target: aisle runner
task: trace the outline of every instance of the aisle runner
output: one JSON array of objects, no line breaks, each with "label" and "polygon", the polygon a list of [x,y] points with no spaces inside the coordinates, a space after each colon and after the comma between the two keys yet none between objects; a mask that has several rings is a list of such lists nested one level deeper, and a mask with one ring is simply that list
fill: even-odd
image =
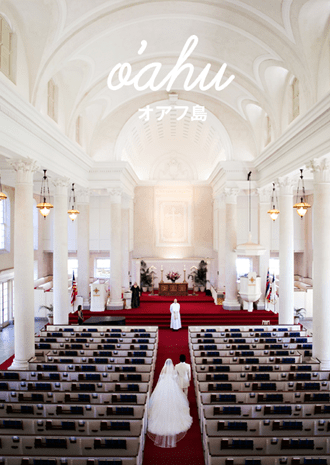
[{"label": "aisle runner", "polygon": [[[152,441],[147,436],[145,447],[143,465],[204,465],[203,451],[197,411],[196,401],[193,383],[191,382],[188,398],[190,405],[190,413],[193,418],[193,423],[187,434],[178,444],[176,448],[170,449],[166,449],[155,447]],[[179,357],[181,353],[186,355],[188,364],[190,361],[188,343],[188,329],[181,329],[175,332],[169,329],[159,329],[159,342],[154,381],[154,386],[156,385],[161,370],[167,358],[171,358],[174,364],[179,363]]]}]

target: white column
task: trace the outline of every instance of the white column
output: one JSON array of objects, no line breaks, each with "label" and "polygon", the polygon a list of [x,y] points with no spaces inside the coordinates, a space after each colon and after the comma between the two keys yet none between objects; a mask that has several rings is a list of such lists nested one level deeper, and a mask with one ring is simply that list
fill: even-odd
[{"label": "white column", "polygon": [[89,189],[82,189],[78,191],[77,200],[77,206],[80,213],[76,221],[78,221],[77,244],[78,273],[77,282],[77,287],[78,295],[82,296],[84,308],[88,307],[89,303],[89,278],[90,274],[89,263],[90,254],[89,249],[89,212],[90,208],[89,203]]},{"label": "white column", "polygon": [[225,281],[226,285],[225,290],[225,299],[223,303],[223,308],[229,310],[240,310],[240,306],[237,297],[237,287],[236,264],[236,254],[234,250],[237,244],[237,196],[239,192],[239,189],[233,188],[225,188],[224,192],[226,197],[226,234],[225,263],[226,267],[225,270],[226,274]]},{"label": "white column", "polygon": [[122,217],[122,285],[125,290],[129,289],[129,274],[128,276],[129,268],[129,218],[130,214],[129,207],[130,199],[126,197],[123,200],[121,213]]},{"label": "white column", "polygon": [[68,315],[71,309],[69,301],[68,280],[68,199],[69,179],[58,178],[53,181],[55,187],[54,198],[54,231],[53,240],[54,244],[53,265],[53,289],[54,311],[54,324],[68,324]]},{"label": "white column", "polygon": [[294,233],[293,213],[295,213],[293,207],[292,180],[288,177],[279,179],[279,206],[280,214],[278,218],[280,222],[279,227],[279,259],[280,263],[279,268],[279,324],[293,324],[294,315]]},{"label": "white column", "polygon": [[[320,360],[322,370],[330,370],[330,313],[329,309],[330,295],[330,287],[329,283],[330,269],[330,164],[328,159],[322,160],[313,160],[310,166],[314,175],[314,194],[313,217],[314,266],[313,289],[313,356]],[[311,215],[312,211],[307,211],[306,216]]]},{"label": "white column", "polygon": [[[141,281],[140,277],[141,269],[141,259],[139,258],[135,260],[135,266],[133,282],[133,285],[135,281],[140,287]],[[161,277],[161,272],[160,275]]]},{"label": "white column", "polygon": [[266,188],[258,189],[259,199],[259,244],[263,246],[267,250],[264,254],[259,257],[259,275],[261,279],[261,291],[262,293],[257,306],[258,309],[265,309],[265,293],[266,289],[267,273],[269,268],[269,264],[271,244],[271,234],[272,220],[267,212],[271,206],[271,197],[272,189],[268,187]]},{"label": "white column", "polygon": [[121,189],[110,189],[111,207],[111,229],[110,252],[110,309],[115,310],[123,309],[123,301],[121,296],[122,292],[122,232],[121,234],[122,226],[121,201]]},{"label": "white column", "polygon": [[10,369],[15,370],[27,370],[29,367],[28,360],[35,355],[34,344],[34,258],[33,235],[33,173],[38,169],[34,160],[13,162],[12,165],[16,172],[15,199],[14,246],[14,302],[15,306],[14,317],[15,321],[14,326],[14,335],[15,357]]},{"label": "white column", "polygon": [[[312,210],[310,210],[310,214],[306,214],[303,220],[305,223],[305,239],[304,250],[303,263],[304,277],[313,278],[313,273],[312,269],[313,267],[313,235],[312,231],[313,225],[312,216],[313,218]],[[306,201],[311,205],[313,210],[313,196],[307,196]]]},{"label": "white column", "polygon": [[217,235],[217,249],[218,253],[217,270],[217,291],[223,291],[225,287],[225,283],[226,269],[225,265],[226,263],[226,206],[225,197],[222,193],[222,195],[218,196],[216,200],[217,206],[217,223],[215,226],[218,232]]}]

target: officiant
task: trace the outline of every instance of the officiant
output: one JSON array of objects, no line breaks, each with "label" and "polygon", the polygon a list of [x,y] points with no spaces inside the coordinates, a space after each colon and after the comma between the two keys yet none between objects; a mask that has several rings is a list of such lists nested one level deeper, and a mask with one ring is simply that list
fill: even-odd
[{"label": "officiant", "polygon": [[132,295],[131,304],[131,308],[138,308],[140,305],[140,298],[141,290],[139,286],[138,287],[137,283],[136,281],[132,287],[131,286]]},{"label": "officiant", "polygon": [[172,330],[178,330],[182,327],[181,324],[180,309],[180,305],[177,301],[177,299],[174,299],[174,302],[170,305],[171,319],[170,328],[172,328]]}]

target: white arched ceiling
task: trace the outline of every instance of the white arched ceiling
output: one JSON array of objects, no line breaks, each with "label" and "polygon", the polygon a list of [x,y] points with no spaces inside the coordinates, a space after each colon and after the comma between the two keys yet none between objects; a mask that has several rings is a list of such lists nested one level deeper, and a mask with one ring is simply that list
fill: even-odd
[{"label": "white arched ceiling", "polygon": [[[73,138],[76,117],[82,116],[85,130],[84,149],[96,162],[127,158],[144,180],[160,174],[150,161],[152,151],[154,160],[168,153],[172,176],[179,165],[171,162],[174,152],[182,164],[189,150],[196,161],[190,175],[204,180],[213,165],[222,159],[253,160],[260,152],[258,125],[253,122],[252,108],[259,108],[269,116],[278,136],[281,129],[279,122],[283,110],[277,96],[284,95],[283,82],[286,74],[298,77],[303,100],[308,108],[316,99],[318,61],[325,40],[329,7],[328,0],[148,0],[138,2],[134,0],[25,0],[3,0],[0,5],[14,16],[24,40],[29,66],[31,102],[40,110],[44,109],[47,83],[52,77],[58,77],[63,104],[61,121],[65,121],[65,132]],[[173,89],[178,95],[178,100],[206,106],[209,121],[203,125],[199,143],[190,137],[183,149],[183,122],[177,123],[176,134],[163,144],[156,136],[156,125],[142,126],[136,125],[140,139],[144,141],[143,158],[131,133],[126,137],[125,142],[130,141],[130,150],[122,141],[127,125],[136,123],[138,109],[146,105],[168,100],[166,91],[140,93],[131,87],[111,92],[107,86],[107,75],[117,63],[129,62],[136,74],[148,63],[158,61],[163,64],[163,74],[172,69],[188,37],[198,35],[199,43],[189,59],[198,73],[210,62],[212,66],[210,76],[218,71],[225,61],[228,65],[226,76],[235,75],[235,80],[223,91],[184,91],[182,78],[177,81]],[[210,126],[216,128],[214,139],[208,148],[202,140],[205,134],[205,141],[211,132]],[[141,55],[137,54],[142,40],[148,40],[147,50]],[[199,169],[198,156],[203,158],[205,168]],[[148,143],[147,132],[155,138]],[[193,130],[192,122],[189,126],[189,135]],[[163,131],[168,131],[164,120]],[[219,128],[225,128],[222,134]]]},{"label": "white arched ceiling", "polygon": [[[222,160],[230,160],[232,156],[232,148],[229,136],[222,124],[210,111],[206,110],[206,121],[200,121],[192,120],[194,103],[178,99],[173,102],[167,99],[149,105],[150,110],[149,119],[141,118],[142,112],[138,111],[127,122],[120,133],[115,148],[115,156],[117,160],[129,161],[137,174],[142,180],[160,179],[166,179],[166,169],[161,167],[165,162],[171,167],[168,171],[169,179],[175,178],[180,179],[185,178],[189,179],[206,180],[218,162]],[[172,108],[169,112],[163,115],[163,110],[159,107]],[[174,171],[174,166],[181,167],[181,174]]]}]

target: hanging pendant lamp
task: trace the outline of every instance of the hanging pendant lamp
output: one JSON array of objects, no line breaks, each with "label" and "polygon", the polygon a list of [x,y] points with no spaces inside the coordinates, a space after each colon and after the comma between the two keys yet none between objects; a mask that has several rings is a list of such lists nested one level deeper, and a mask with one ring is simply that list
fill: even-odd
[{"label": "hanging pendant lamp", "polygon": [[239,244],[234,251],[239,255],[248,256],[259,256],[265,254],[266,250],[262,245],[258,244],[252,242],[251,221],[252,208],[251,207],[251,179],[250,179],[252,172],[250,171],[247,178],[249,185],[248,208],[249,221],[248,238],[248,242],[243,244]]},{"label": "hanging pendant lamp", "polygon": [[40,196],[40,203],[35,207],[38,208],[41,214],[44,218],[50,213],[50,209],[53,209],[53,205],[49,202],[47,200],[47,194],[49,199],[50,195],[50,194],[47,175],[46,174],[47,170],[42,170],[44,171],[44,175],[42,180]]},{"label": "hanging pendant lamp", "polygon": [[277,208],[276,210],[275,201],[276,197],[275,190],[275,183],[273,183],[273,188],[271,202],[271,209],[267,211],[268,215],[269,213],[271,218],[274,222],[276,220],[280,212]]},{"label": "hanging pendant lamp", "polygon": [[72,186],[70,195],[69,200],[69,204],[71,205],[71,209],[68,210],[69,218],[73,221],[78,217],[76,216],[80,213],[75,207],[75,196],[74,183],[72,183]]},{"label": "hanging pendant lamp", "polygon": [[[300,169],[300,177],[298,181],[297,194],[296,198],[296,202],[293,208],[295,208],[298,214],[302,219],[307,212],[308,208],[311,208],[311,205],[306,202],[305,197],[305,190],[303,176],[303,169]],[[300,182],[301,184],[301,191],[299,194]]]}]

